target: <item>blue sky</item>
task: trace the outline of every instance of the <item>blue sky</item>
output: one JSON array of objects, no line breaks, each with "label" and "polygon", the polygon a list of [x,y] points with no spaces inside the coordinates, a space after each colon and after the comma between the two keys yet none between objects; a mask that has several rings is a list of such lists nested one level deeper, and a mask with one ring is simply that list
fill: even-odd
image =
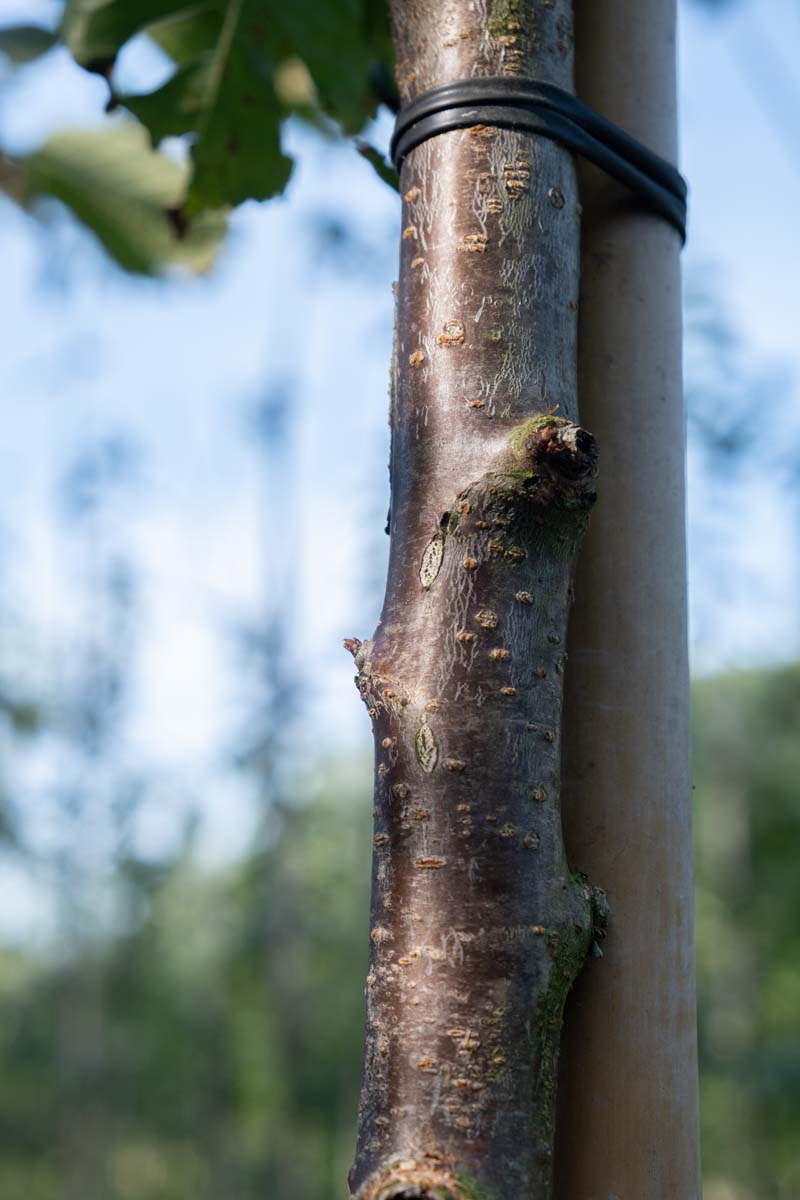
[{"label": "blue sky", "polygon": [[[96,575],[113,546],[135,563],[139,587],[130,648],[131,692],[114,754],[120,765],[150,763],[163,780],[160,802],[143,811],[138,834],[142,847],[157,849],[176,837],[188,805],[202,804],[209,852],[242,847],[252,831],[253,803],[245,782],[228,768],[230,752],[246,744],[256,678],[242,686],[243,652],[235,631],[284,611],[287,658],[307,678],[295,724],[309,753],[365,748],[370,739],[341,638],[369,635],[378,612],[385,555],[387,388],[398,211],[396,198],[350,148],[338,148],[291,128],[286,137],[299,162],[286,197],[265,206],[245,205],[235,217],[230,241],[209,278],[165,283],[128,279],[108,264],[87,235],[62,218],[42,226],[4,200],[0,205],[3,430],[0,434],[0,564],[6,613],[14,631],[0,659],[34,685],[68,684],[98,617]],[[800,353],[795,295],[800,256],[795,225],[800,189],[800,96],[788,47],[800,45],[800,9],[790,0],[771,0],[767,22],[763,5],[741,0],[714,18],[688,3],[681,12],[681,166],[691,185],[690,237],[684,260],[689,279],[712,290],[740,336],[743,371],[780,375],[796,425]],[[792,509],[768,471],[706,523],[695,519],[709,495],[693,457],[690,504],[693,660],[703,672],[798,654],[798,504]],[[57,53],[0,84],[0,145],[17,152],[32,148],[54,129],[103,121],[104,85]],[[81,449],[120,436],[137,449],[130,482],[110,487],[107,508],[91,527],[63,520],[63,476]],[[46,798],[56,779],[77,768],[55,752],[23,756],[12,767],[12,783],[42,801],[41,837],[47,837]],[[270,455],[252,433],[255,408],[288,396],[284,439]],[[128,52],[119,69],[140,86],[157,83],[165,64],[141,44]],[[0,1],[0,24],[52,15],[52,3]],[[725,562],[724,586],[709,569],[711,551]],[[374,138],[388,142],[389,122],[382,121]],[[770,413],[771,396],[763,395],[759,420]],[[339,226],[353,236],[339,243]]]}]

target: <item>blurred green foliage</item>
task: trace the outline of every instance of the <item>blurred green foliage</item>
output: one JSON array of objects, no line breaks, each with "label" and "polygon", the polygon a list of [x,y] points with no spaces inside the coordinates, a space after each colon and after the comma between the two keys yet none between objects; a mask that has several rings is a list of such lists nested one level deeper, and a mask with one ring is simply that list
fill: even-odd
[{"label": "blurred green foliage", "polygon": [[[0,188],[24,205],[41,196],[55,196],[94,232],[112,257],[128,271],[154,274],[174,264],[196,270],[206,270],[225,231],[226,211],[248,200],[265,200],[285,190],[294,164],[281,148],[281,126],[292,113],[333,135],[358,133],[372,117],[385,91],[380,81],[390,79],[392,56],[386,0],[292,0],[202,0],[66,0],[57,30],[28,25],[0,28],[0,55],[16,66],[28,64],[62,44],[84,70],[107,79],[109,116],[98,131],[60,131],[31,156],[0,156]],[[172,65],[166,81],[150,92],[120,93],[115,85],[116,58],[136,36],[144,36],[161,49]],[[167,138],[183,138],[188,165],[180,170],[158,147]],[[381,155],[367,147],[367,156],[384,179],[389,171]]]},{"label": "blurred green foliage", "polygon": [[84,945],[80,953],[38,959],[8,945],[0,953],[0,1192],[4,1200],[174,1200],[327,1199],[346,1195],[345,1181],[355,1121],[366,957],[371,823],[366,771],[335,768],[297,805],[273,814],[265,848],[232,868],[204,871],[187,850],[172,862],[155,866],[131,860],[119,862],[117,877],[119,928],[102,941]]},{"label": "blurred green foliage", "polygon": [[751,672],[705,680],[696,685],[694,698],[696,805],[698,977],[700,1011],[701,1105],[707,1200],[792,1200],[800,1195],[800,803],[800,665],[767,672]]},{"label": "blurred green foliage", "polygon": [[[240,1200],[344,1200],[357,1097],[366,949],[371,822],[368,765],[332,765],[290,804],[283,800],[269,815],[261,849],[232,866],[214,870],[200,866],[189,847],[160,865],[122,857],[116,869],[117,925],[103,934],[40,957],[8,945],[0,953],[0,1195],[6,1200]],[[800,837],[800,666],[703,680],[695,687],[699,974],[703,1136],[707,1200],[788,1200],[800,1195],[800,1030],[800,875],[796,868]]]}]

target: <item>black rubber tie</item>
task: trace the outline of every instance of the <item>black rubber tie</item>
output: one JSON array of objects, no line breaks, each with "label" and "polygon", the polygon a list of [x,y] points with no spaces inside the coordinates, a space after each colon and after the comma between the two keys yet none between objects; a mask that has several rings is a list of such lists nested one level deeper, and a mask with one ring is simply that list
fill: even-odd
[{"label": "black rubber tie", "polygon": [[637,194],[649,207],[672,224],[686,242],[687,184],[676,168],[570,93],[551,84],[508,77],[484,77],[450,83],[424,93],[399,111],[390,147],[390,155],[397,170],[412,149],[438,134],[481,124],[541,135],[556,141],[585,158]]}]

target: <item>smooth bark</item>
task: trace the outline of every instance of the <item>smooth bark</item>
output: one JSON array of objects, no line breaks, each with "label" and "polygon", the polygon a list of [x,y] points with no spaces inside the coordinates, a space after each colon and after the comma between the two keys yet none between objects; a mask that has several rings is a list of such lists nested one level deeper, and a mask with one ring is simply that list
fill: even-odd
[{"label": "smooth bark", "polygon": [[[636,204],[614,184],[588,168],[581,171],[583,218],[579,344],[579,385],[582,413],[603,447],[603,487],[581,555],[568,644],[564,756],[564,833],[571,861],[604,883],[612,912],[602,968],[588,967],[567,1005],[561,1080],[555,1193],[563,1200],[693,1200],[700,1195],[698,1151],[684,509],[684,417],[681,386],[681,299],[678,236],[666,223],[638,210]],[[580,0],[576,7],[577,83],[581,97],[670,160],[676,156],[675,7],[673,0]]]},{"label": "smooth bark", "polygon": [[[413,151],[402,170],[403,214],[393,390],[391,548],[386,598],[377,631],[368,643],[350,642],[376,738],[375,835],[365,1065],[351,1193],[362,1200],[547,1198],[551,1191],[558,1048],[564,999],[597,930],[603,900],[584,879],[571,874],[564,855],[559,804],[562,690],[567,616],[575,554],[594,498],[596,443],[575,423],[579,217],[573,156],[554,142],[478,125],[431,139]],[[565,0],[429,3],[422,0],[394,0],[392,7],[400,91],[406,101],[430,87],[472,75],[525,74],[570,88],[572,80],[572,6]]]}]

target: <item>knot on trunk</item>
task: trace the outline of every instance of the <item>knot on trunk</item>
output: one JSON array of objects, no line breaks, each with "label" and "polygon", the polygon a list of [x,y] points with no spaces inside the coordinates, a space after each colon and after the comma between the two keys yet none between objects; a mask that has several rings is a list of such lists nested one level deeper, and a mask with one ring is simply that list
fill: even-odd
[{"label": "knot on trunk", "polygon": [[[547,541],[563,556],[573,552],[584,530],[588,514],[596,498],[595,486],[598,458],[597,444],[593,435],[574,423],[546,413],[517,426],[492,462],[489,470],[458,496],[454,508],[443,515],[441,524],[448,534],[462,539],[477,535],[479,551],[484,540],[492,557],[500,554],[510,562],[521,561],[526,557],[527,548],[536,542]],[[464,558],[464,567],[478,560]]]},{"label": "knot on trunk", "polygon": [[596,440],[593,435],[574,423],[548,413],[539,415],[524,423],[512,432],[509,443],[517,470],[521,464],[538,473],[550,473],[568,483],[579,484],[587,483],[597,477],[598,449]]},{"label": "knot on trunk", "polygon": [[551,423],[526,433],[522,444],[526,455],[532,464],[549,469],[569,481],[576,482],[594,478],[597,472],[598,450],[595,438],[587,431],[569,422]]}]

